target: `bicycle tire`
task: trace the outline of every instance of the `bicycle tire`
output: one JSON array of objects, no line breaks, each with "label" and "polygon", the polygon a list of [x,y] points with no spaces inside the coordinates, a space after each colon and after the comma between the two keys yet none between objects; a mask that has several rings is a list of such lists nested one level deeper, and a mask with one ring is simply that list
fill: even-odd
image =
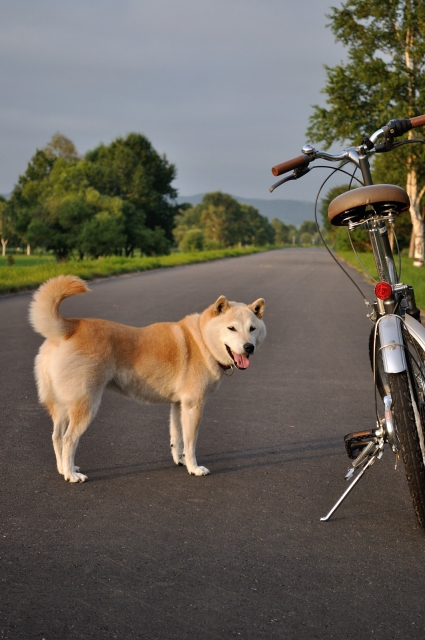
[{"label": "bicycle tire", "polygon": [[[413,337],[404,329],[402,329],[404,342],[407,348],[405,352],[407,357],[408,367],[414,383],[414,393],[417,405],[420,413],[422,425],[422,429],[425,435],[425,352]],[[376,345],[374,345],[375,336],[375,329],[372,329],[370,334],[369,343],[369,355],[372,372],[374,367],[374,346],[376,347],[376,359],[375,363],[376,369],[375,380],[376,386],[382,399],[387,395],[391,395],[388,380],[387,374],[384,369],[382,357],[380,355],[380,343],[379,334],[376,334]],[[424,459],[425,457],[425,447],[424,449]]]},{"label": "bicycle tire", "polygon": [[391,392],[392,402],[392,411],[395,419],[398,437],[401,447],[401,454],[403,461],[410,494],[419,524],[425,529],[425,470],[423,450],[423,435],[421,447],[421,435],[420,430],[422,421],[412,390],[409,372],[405,371],[400,373],[388,374],[388,381]]},{"label": "bicycle tire", "polygon": [[[379,335],[377,332],[376,337],[376,360],[375,364],[376,366],[375,383],[382,400],[385,396],[390,394],[390,391],[387,376],[384,370],[382,358],[380,355],[380,346]],[[375,328],[372,328],[369,339],[369,356],[372,372],[374,368],[374,354]]]},{"label": "bicycle tire", "polygon": [[382,399],[386,395],[390,395],[392,399],[392,412],[394,417],[397,434],[401,449],[400,453],[402,457],[410,493],[417,518],[421,526],[425,529],[425,443],[424,439],[425,429],[425,386],[423,366],[425,359],[425,353],[420,346],[407,331],[403,330],[404,343],[407,347],[405,351],[408,367],[408,371],[395,374],[387,374],[384,369],[382,357],[380,351],[379,333],[376,337],[376,345],[374,345],[375,329],[372,329],[369,341],[369,353],[371,365],[373,371],[373,360],[374,346],[376,347],[375,365],[376,369],[375,378],[376,387]]}]

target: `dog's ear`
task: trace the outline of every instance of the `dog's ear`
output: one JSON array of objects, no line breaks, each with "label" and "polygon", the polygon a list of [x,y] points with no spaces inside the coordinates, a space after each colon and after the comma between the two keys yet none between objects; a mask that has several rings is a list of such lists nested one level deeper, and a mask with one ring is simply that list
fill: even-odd
[{"label": "dog's ear", "polygon": [[262,318],[265,310],[265,300],[262,298],[260,298],[254,302],[250,305],[248,305],[252,312],[260,319]]},{"label": "dog's ear", "polygon": [[228,299],[224,296],[220,296],[213,305],[212,309],[213,315],[217,316],[222,313],[225,313],[229,307]]}]

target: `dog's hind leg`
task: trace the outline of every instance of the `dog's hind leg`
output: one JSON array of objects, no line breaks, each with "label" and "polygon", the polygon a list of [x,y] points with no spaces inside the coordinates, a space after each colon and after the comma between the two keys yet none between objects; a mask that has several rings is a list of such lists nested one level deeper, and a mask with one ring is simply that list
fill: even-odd
[{"label": "dog's hind leg", "polygon": [[185,465],[183,436],[182,432],[181,415],[181,406],[179,402],[171,404],[170,419],[170,444],[172,456],[175,463],[179,465]]},{"label": "dog's hind leg", "polygon": [[48,409],[53,421],[53,432],[52,436],[53,446],[56,458],[57,468],[58,472],[63,475],[64,473],[62,459],[62,439],[69,421],[67,409],[61,405],[55,403],[55,404],[48,405]]},{"label": "dog's hind leg", "polygon": [[203,407],[203,403],[187,399],[182,401],[181,406],[181,418],[183,435],[185,463],[188,471],[191,475],[202,476],[210,474],[208,469],[202,466],[198,466],[196,459],[195,452],[198,430],[202,415]]},{"label": "dog's hind leg", "polygon": [[88,477],[79,472],[79,468],[74,465],[75,454],[80,437],[85,431],[96,413],[88,400],[81,400],[69,408],[69,425],[62,439],[62,456],[63,474],[66,481],[73,482],[84,482]]}]

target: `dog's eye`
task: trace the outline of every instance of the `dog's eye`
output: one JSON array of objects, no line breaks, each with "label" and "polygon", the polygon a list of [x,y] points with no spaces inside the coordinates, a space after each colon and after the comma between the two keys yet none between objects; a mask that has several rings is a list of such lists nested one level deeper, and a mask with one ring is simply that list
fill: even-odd
[{"label": "dog's eye", "polygon": [[231,331],[236,331],[235,327],[232,326],[227,328]]},{"label": "dog's eye", "polygon": [[252,332],[256,330],[256,327],[252,326],[250,328],[250,332]]}]

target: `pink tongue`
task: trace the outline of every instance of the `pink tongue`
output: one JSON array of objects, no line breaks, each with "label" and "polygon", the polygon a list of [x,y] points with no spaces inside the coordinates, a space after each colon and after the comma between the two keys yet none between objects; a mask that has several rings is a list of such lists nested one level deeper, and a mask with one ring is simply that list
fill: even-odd
[{"label": "pink tongue", "polygon": [[248,358],[246,356],[232,352],[234,359],[236,363],[239,368],[244,369],[248,368],[250,362]]}]

